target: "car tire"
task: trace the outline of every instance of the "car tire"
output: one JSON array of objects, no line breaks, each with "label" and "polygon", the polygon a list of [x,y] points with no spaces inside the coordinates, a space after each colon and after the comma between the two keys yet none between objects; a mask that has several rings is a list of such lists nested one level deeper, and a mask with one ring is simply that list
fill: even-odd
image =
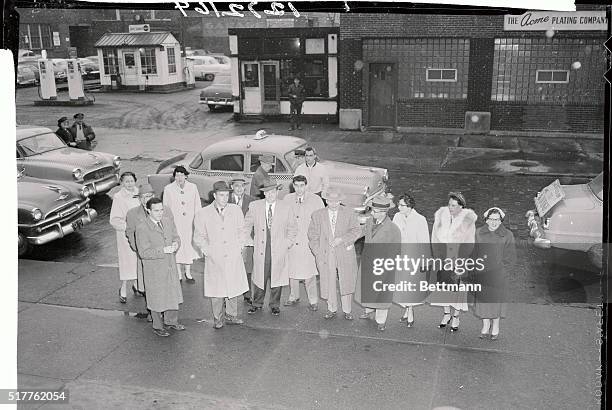
[{"label": "car tire", "polygon": [[215,76],[213,75],[215,74],[205,74],[204,76],[204,80],[207,81],[213,81]]},{"label": "car tire", "polygon": [[29,250],[29,245],[26,237],[22,233],[18,233],[18,257],[21,257],[27,254]]},{"label": "car tire", "polygon": [[212,112],[216,111],[216,105],[214,104],[208,104],[209,110]]},{"label": "car tire", "polygon": [[587,251],[587,255],[589,259],[589,260],[596,268],[601,269],[603,265],[603,245],[601,244],[595,244]]}]

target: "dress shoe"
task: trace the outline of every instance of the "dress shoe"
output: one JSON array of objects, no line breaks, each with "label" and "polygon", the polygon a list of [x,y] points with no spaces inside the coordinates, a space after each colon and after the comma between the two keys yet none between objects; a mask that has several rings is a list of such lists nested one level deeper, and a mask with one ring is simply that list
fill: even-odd
[{"label": "dress shoe", "polygon": [[327,311],[323,317],[324,317],[324,319],[328,320],[336,317],[337,313],[338,312],[335,312]]},{"label": "dress shoe", "polygon": [[499,336],[499,334],[491,334],[490,337],[491,340],[494,341],[498,340]]},{"label": "dress shoe", "polygon": [[157,335],[157,336],[164,337],[170,336],[170,334],[167,330],[163,329],[153,329],[153,333]]},{"label": "dress shoe", "polygon": [[308,308],[309,310],[314,312],[318,311],[318,306],[315,302],[315,304],[309,304]]},{"label": "dress shoe", "polygon": [[124,304],[127,303],[127,298],[121,295],[121,290],[119,290],[119,297],[120,303]]},{"label": "dress shoe", "polygon": [[367,313],[366,312],[362,313],[359,317],[359,319],[371,319],[371,313]]},{"label": "dress shoe", "polygon": [[254,314],[261,310],[261,307],[258,307],[252,306],[248,309],[247,313],[250,314]]},{"label": "dress shoe", "polygon": [[295,305],[299,303],[300,299],[299,298],[294,300],[289,299],[286,301],[285,301],[283,305],[286,306],[291,306]]},{"label": "dress shoe", "polygon": [[380,332],[385,331],[386,326],[384,325],[386,324],[378,324],[377,326],[377,330],[380,331]]},{"label": "dress shoe", "polygon": [[227,315],[226,314],[225,319],[226,324],[231,325],[240,325],[244,324],[244,321],[243,320],[239,318],[234,316]]},{"label": "dress shoe", "polygon": [[414,320],[412,321],[406,321],[407,326],[408,328],[412,328],[414,324]]},{"label": "dress shoe", "polygon": [[354,318],[354,316],[350,313],[344,313],[344,319],[347,320],[353,320]]},{"label": "dress shoe", "polygon": [[447,326],[451,319],[451,317],[450,313],[445,313],[441,322],[439,325],[439,328],[444,328]]},{"label": "dress shoe", "polygon": [[252,304],[252,299],[248,297],[244,297],[244,303],[251,304]]},{"label": "dress shoe", "polygon": [[276,307],[275,308],[271,308],[271,312],[274,316],[278,316],[280,313],[280,309]]},{"label": "dress shoe", "polygon": [[147,320],[148,323],[152,323],[153,321],[152,315],[149,313],[146,320]]},{"label": "dress shoe", "polygon": [[451,332],[458,332],[459,328],[459,321],[460,323],[458,316],[453,316],[453,318],[451,324]]},{"label": "dress shoe", "polygon": [[167,323],[166,328],[167,328],[179,331],[185,330],[185,326],[181,324],[172,324],[168,325]]},{"label": "dress shoe", "polygon": [[185,273],[185,277],[187,282],[191,283],[195,283],[195,280],[191,274],[189,274]]},{"label": "dress shoe", "polygon": [[400,323],[405,322],[407,322],[407,317],[401,317],[400,319]]},{"label": "dress shoe", "polygon": [[222,320],[215,320],[214,327],[214,329],[221,329],[224,325]]}]

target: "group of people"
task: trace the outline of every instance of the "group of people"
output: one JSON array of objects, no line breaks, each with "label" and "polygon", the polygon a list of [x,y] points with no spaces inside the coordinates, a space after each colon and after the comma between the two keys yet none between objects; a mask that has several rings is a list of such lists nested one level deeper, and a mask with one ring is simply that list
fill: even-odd
[{"label": "group of people", "polygon": [[[426,218],[417,212],[414,198],[408,194],[399,195],[397,203],[398,212],[390,219],[389,212],[395,205],[389,197],[382,195],[371,200],[371,218],[362,226],[353,210],[342,205],[345,195],[341,190],[329,185],[329,178],[322,175],[296,172],[292,180],[294,191],[280,200],[278,183],[267,175],[260,181],[253,179],[251,189],[255,186],[262,198],[246,193],[247,178],[237,176],[229,183],[220,180],[213,185],[212,203],[202,208],[197,186],[186,180],[189,174],[183,166],[177,166],[173,174],[175,180],[164,188],[163,200],[156,198],[150,185],[143,184],[136,188],[136,176],[128,171],[121,175],[121,190],[115,195],[111,211],[111,224],[116,229],[121,285],[119,296],[122,303],[126,302],[128,281],[133,281],[132,290],[136,294],[145,296],[155,334],[168,337],[168,329],[181,330],[185,327],[178,322],[178,309],[182,299],[181,284],[183,271],[188,281],[194,282],[189,268],[195,259],[204,258],[204,296],[210,298],[215,330],[227,324],[243,324],[238,312],[239,297],[249,304],[247,314],[256,315],[262,310],[267,292],[271,314],[280,315],[282,288],[288,286],[289,294],[283,306],[296,306],[300,300],[300,282],[304,282],[309,311],[318,311],[319,296],[327,301],[326,321],[335,318],[341,308],[344,320],[353,320],[352,306],[353,298],[365,309],[359,318],[375,320],[380,331],[384,332],[390,307],[394,302],[404,309],[401,321],[411,328],[415,321],[414,307],[426,303],[444,308],[444,314],[439,326],[459,330],[459,313],[468,310],[467,293],[460,291],[410,292],[385,292],[374,298],[365,296],[361,276],[368,273],[359,262],[354,243],[364,236],[365,246],[383,245],[391,255],[410,251],[408,244],[421,244],[435,256],[443,258],[488,254],[489,262],[479,281],[495,275],[498,284],[515,257],[513,234],[503,226],[504,212],[495,206],[484,214],[486,224],[476,230],[477,215],[471,210],[461,192],[450,192],[448,204],[437,210],[431,236]],[[502,299],[476,295],[472,301],[474,313],[483,320],[481,338],[498,339],[500,318],[504,318],[506,306]],[[395,282],[403,280],[402,275],[412,275],[411,282],[434,274],[437,281],[460,283],[465,277],[455,270],[421,271],[415,272],[396,272]],[[482,245],[493,244],[493,248]]]},{"label": "group of people", "polygon": [[92,127],[88,125],[84,122],[84,113],[78,113],[73,116],[74,123],[70,125],[68,117],[62,116],[57,122],[58,128],[55,132],[68,146],[86,150],[92,150],[95,145],[95,133]]}]

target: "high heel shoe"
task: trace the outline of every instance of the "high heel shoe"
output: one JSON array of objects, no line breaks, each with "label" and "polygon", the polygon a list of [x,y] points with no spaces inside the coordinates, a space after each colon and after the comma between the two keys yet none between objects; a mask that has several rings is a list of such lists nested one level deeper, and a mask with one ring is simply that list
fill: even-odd
[{"label": "high heel shoe", "polygon": [[491,334],[490,337],[491,340],[493,341],[498,340],[499,334]]},{"label": "high heel shoe", "polygon": [[412,328],[414,324],[414,320],[410,321],[406,320],[406,324],[408,328]]},{"label": "high heel shoe", "polygon": [[[457,316],[453,316],[452,322],[451,325],[451,332],[457,332],[459,329],[459,317]],[[454,327],[455,322],[456,320],[456,324]]]},{"label": "high heel shoe", "polygon": [[449,313],[444,313],[444,315],[442,321],[439,325],[439,328],[445,328],[451,320],[451,314]]},{"label": "high heel shoe", "polygon": [[488,332],[486,333],[481,333],[479,336],[480,339],[487,339],[489,337],[489,333]]},{"label": "high heel shoe", "polygon": [[119,291],[119,297],[120,303],[124,304],[127,303],[127,298],[121,295],[121,288]]},{"label": "high heel shoe", "polygon": [[146,293],[137,289],[134,284],[133,286],[132,284],[132,290],[134,294],[134,295],[138,295],[144,297],[146,296]]}]

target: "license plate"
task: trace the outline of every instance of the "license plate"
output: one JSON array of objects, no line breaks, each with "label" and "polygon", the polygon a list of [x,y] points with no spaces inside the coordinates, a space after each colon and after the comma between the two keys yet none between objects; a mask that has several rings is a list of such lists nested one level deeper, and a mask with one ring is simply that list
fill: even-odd
[{"label": "license plate", "polygon": [[71,223],[73,230],[76,230],[74,231],[81,229],[83,226],[83,221],[80,219]]}]

